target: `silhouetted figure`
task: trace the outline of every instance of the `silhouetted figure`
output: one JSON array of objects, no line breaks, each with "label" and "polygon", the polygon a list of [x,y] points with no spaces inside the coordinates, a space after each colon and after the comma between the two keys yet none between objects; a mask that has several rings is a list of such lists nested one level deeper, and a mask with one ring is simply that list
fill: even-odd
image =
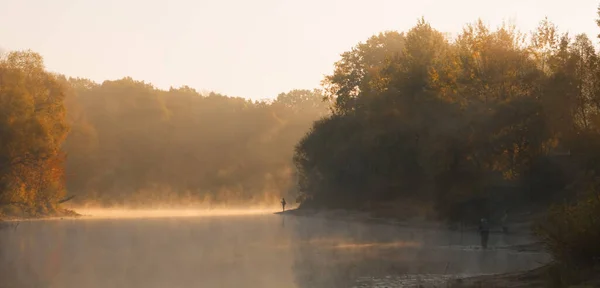
[{"label": "silhouetted figure", "polygon": [[285,211],[285,207],[286,203],[285,198],[282,198],[281,202],[282,206],[282,211]]},{"label": "silhouetted figure", "polygon": [[481,244],[482,248],[486,249],[488,244],[489,234],[489,225],[486,219],[484,218],[482,218],[479,226],[479,230],[481,238]]},{"label": "silhouetted figure", "polygon": [[507,220],[508,214],[506,209],[504,212],[504,214],[501,219],[502,230],[504,234],[508,233]]}]

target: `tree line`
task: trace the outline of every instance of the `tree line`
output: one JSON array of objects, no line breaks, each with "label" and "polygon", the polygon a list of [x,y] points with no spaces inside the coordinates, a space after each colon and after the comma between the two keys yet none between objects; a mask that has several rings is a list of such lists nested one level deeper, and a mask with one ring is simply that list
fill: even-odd
[{"label": "tree line", "polygon": [[534,32],[525,34],[508,25],[492,30],[480,21],[468,25],[452,40],[422,20],[407,32],[388,31],[374,36],[341,55],[332,74],[323,80],[324,91],[297,90],[280,94],[274,101],[254,101],[212,93],[202,94],[187,86],[162,90],[144,82],[128,78],[100,83],[46,72],[41,55],[28,51],[8,53],[0,62],[2,106],[0,156],[0,203],[45,210],[68,194],[83,202],[93,201],[103,205],[197,202],[262,202],[295,191],[305,207],[347,208],[381,210],[383,205],[409,203],[449,220],[472,219],[510,206],[544,204],[569,194],[565,190],[577,190],[593,179],[597,165],[598,119],[600,104],[600,69],[593,43],[587,36],[563,34],[547,19]]},{"label": "tree line", "polygon": [[255,101],[212,93],[202,94],[187,86],[162,91],[150,84],[128,78],[100,83],[80,78],[69,78],[46,71],[40,54],[29,51],[18,51],[5,54],[0,63],[0,202],[5,210],[17,208],[30,214],[52,213],[57,207],[57,203],[67,195],[77,196],[72,200],[78,204],[142,206],[196,204],[200,203],[230,204],[274,202],[283,195],[294,192],[295,172],[292,161],[293,146],[306,133],[313,121],[330,113],[320,90],[293,90],[279,95],[273,101]]}]

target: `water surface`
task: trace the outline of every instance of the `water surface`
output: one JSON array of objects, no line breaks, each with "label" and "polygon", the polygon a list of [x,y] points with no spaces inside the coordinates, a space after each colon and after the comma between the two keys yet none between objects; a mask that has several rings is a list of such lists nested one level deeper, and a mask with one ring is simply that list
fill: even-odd
[{"label": "water surface", "polygon": [[418,284],[438,284],[445,279],[459,276],[509,272],[537,267],[549,260],[547,255],[536,253],[518,253],[501,247],[529,243],[528,237],[492,234],[490,238],[491,249],[483,251],[476,246],[479,240],[477,234],[434,230],[408,229],[385,225],[366,224],[302,217],[259,214],[255,215],[210,216],[194,215],[178,217],[78,219],[21,222],[16,230],[6,229],[0,231],[0,287],[37,287],[83,288],[128,287],[133,288],[174,287],[316,288],[325,287],[407,287]]}]

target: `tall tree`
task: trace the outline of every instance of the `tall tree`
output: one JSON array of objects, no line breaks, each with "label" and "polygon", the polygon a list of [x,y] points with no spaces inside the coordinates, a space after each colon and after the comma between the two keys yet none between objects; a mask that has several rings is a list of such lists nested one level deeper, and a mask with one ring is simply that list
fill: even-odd
[{"label": "tall tree", "polygon": [[63,184],[63,174],[61,146],[68,132],[65,116],[65,108],[64,103],[65,89],[56,76],[45,71],[42,58],[39,54],[27,51],[9,53],[0,63],[0,144],[0,203],[16,203],[27,209],[42,212],[52,207],[64,193]]}]

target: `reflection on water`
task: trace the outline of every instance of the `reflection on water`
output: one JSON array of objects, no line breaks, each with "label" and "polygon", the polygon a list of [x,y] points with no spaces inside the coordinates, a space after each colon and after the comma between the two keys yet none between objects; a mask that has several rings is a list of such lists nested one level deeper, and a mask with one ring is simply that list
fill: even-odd
[{"label": "reflection on water", "polygon": [[[362,225],[353,223],[318,220],[297,221],[292,240],[298,243],[314,243],[318,240],[321,245],[294,245],[294,273],[300,287],[410,287],[414,285],[440,284],[452,277],[509,272],[536,267],[548,261],[547,255],[517,253],[504,249],[492,248],[528,243],[531,239],[506,235],[492,235],[490,242],[492,249],[483,251],[477,245],[479,238],[477,234],[445,231],[409,229],[380,225]],[[350,238],[355,245],[337,245],[337,247],[351,247],[356,249],[330,249],[337,244],[326,241],[335,238],[337,243],[347,242]]]},{"label": "reflection on water", "polygon": [[[481,250],[477,248],[478,235],[455,232],[411,229],[297,217],[268,215],[237,216],[224,217],[190,217],[138,219],[115,219],[35,221],[21,223],[17,230],[0,230],[0,278],[6,287],[63,287],[67,288],[122,287],[278,287],[309,288],[332,287],[407,287],[420,284],[439,283],[455,275],[469,275],[506,272],[535,267],[548,260],[546,255],[527,253],[517,253],[504,249]],[[489,243],[495,247],[528,243],[527,237],[492,235]]]}]

